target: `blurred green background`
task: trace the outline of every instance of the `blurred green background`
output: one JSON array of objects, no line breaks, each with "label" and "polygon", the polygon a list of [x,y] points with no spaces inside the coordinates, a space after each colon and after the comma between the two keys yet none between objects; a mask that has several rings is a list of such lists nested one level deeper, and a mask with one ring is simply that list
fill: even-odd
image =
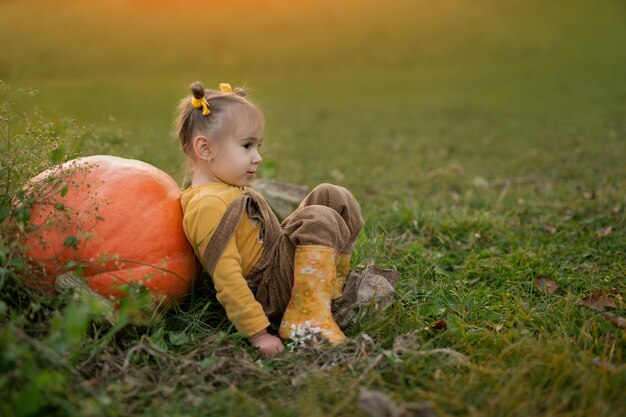
[{"label": "blurred green background", "polygon": [[94,1],[0,0],[0,78],[14,90],[25,86],[39,90],[31,100],[16,99],[21,110],[35,105],[54,117],[68,116],[99,131],[98,141],[83,149],[85,153],[112,152],[149,161],[181,180],[183,157],[171,127],[177,101],[188,93],[188,84],[196,80],[215,88],[221,81],[247,87],[267,116],[264,176],[309,185],[328,180],[348,186],[362,199],[395,198],[419,199],[459,191],[481,179],[516,178],[575,179],[584,183],[624,177],[626,114],[626,7],[625,1],[418,0],[358,1],[162,1],[98,0]]}]

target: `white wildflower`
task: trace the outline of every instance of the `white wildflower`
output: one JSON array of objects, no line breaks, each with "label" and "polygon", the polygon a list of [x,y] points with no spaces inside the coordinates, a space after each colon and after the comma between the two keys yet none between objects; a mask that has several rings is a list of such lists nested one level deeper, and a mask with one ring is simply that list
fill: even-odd
[{"label": "white wildflower", "polygon": [[323,330],[318,326],[313,326],[310,320],[308,320],[303,323],[297,325],[293,324],[289,327],[291,327],[290,337],[291,341],[288,346],[290,351],[293,352],[298,349],[320,340]]}]

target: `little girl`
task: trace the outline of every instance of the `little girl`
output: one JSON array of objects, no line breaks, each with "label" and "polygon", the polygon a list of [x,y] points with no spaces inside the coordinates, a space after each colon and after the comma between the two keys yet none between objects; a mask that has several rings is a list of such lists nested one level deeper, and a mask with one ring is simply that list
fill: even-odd
[{"label": "little girl", "polygon": [[[359,204],[347,189],[325,183],[315,188],[302,202],[296,210],[280,224],[262,196],[246,186],[255,175],[262,160],[259,150],[263,141],[264,119],[262,114],[241,89],[232,90],[229,84],[221,84],[219,91],[204,89],[199,82],[191,85],[192,96],[184,98],[179,105],[176,128],[190,167],[192,185],[183,192],[181,199],[184,214],[183,225],[186,234],[204,268],[213,280],[218,299],[237,330],[248,335],[250,343],[258,348],[268,357],[285,349],[281,340],[304,330],[316,332],[333,344],[341,343],[346,338],[333,319],[330,309],[330,299],[340,297],[349,271],[350,257],[358,234],[363,224]],[[267,332],[270,322],[279,322],[279,338]]]}]

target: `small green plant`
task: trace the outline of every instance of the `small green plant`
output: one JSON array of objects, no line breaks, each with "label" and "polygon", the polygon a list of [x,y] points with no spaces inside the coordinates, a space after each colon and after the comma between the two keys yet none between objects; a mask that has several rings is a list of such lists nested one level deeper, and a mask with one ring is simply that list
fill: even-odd
[{"label": "small green plant", "polygon": [[[28,113],[18,113],[14,104],[8,99],[9,93],[33,97],[37,95],[37,90],[23,90],[11,92],[9,86],[0,82],[0,152],[2,156],[0,163],[0,342],[0,386],[5,398],[0,407],[0,414],[8,416],[53,415],[71,415],[72,405],[87,393],[84,388],[71,389],[71,382],[77,372],[75,367],[84,356],[86,339],[92,337],[92,324],[101,317],[101,308],[97,303],[71,298],[70,293],[54,298],[42,296],[21,285],[24,278],[38,276],[38,266],[28,261],[22,252],[21,237],[27,232],[32,232],[31,209],[36,202],[45,202],[51,193],[65,194],[68,189],[46,180],[40,186],[29,182],[32,177],[75,156],[74,150],[87,134],[86,130],[77,126],[74,121],[65,119],[55,121],[46,119],[36,107],[29,108]],[[92,400],[95,411],[92,415],[103,415],[104,403]],[[75,246],[78,238],[73,236],[65,240],[68,246]],[[55,211],[62,213],[62,207]],[[91,349],[98,349],[96,343]]]}]

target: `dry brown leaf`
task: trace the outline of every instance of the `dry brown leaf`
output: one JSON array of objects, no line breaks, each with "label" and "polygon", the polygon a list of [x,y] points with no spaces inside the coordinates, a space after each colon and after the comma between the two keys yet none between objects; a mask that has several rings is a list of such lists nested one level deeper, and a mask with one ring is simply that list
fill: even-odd
[{"label": "dry brown leaf", "polygon": [[551,295],[560,287],[557,283],[549,278],[543,275],[537,275],[535,278],[535,285],[537,289],[547,295]]},{"label": "dry brown leaf", "polygon": [[399,272],[392,270],[380,269],[373,265],[369,265],[361,274],[356,270],[351,271],[346,283],[342,296],[342,306],[345,306],[357,303],[367,303],[373,301],[380,305],[388,305],[387,301],[389,301],[395,291],[395,287],[399,278]]},{"label": "dry brown leaf", "polygon": [[579,300],[578,299],[578,304],[594,310],[602,312],[608,307],[615,307],[615,303],[607,295],[600,291],[595,291],[594,293]]},{"label": "dry brown leaf", "polygon": [[611,312],[604,312],[603,317],[617,327],[622,329],[626,329],[626,319]]},{"label": "dry brown leaf", "polygon": [[344,328],[354,321],[357,316],[356,311],[361,307],[373,307],[379,311],[384,310],[391,305],[395,291],[395,287],[400,276],[397,271],[388,269],[380,269],[373,265],[369,265],[362,273],[356,270],[351,271],[344,288],[341,299],[337,301],[333,307],[336,313],[334,318],[341,328]]},{"label": "dry brown leaf", "polygon": [[374,302],[376,306],[382,310],[386,309],[391,304],[395,289],[385,278],[380,275],[374,274],[367,276],[367,280],[363,278],[357,291],[357,301],[364,303]]},{"label": "dry brown leaf", "polygon": [[608,226],[608,227],[596,229],[596,234],[600,237],[605,237],[609,235],[613,232],[613,230],[612,226]]},{"label": "dry brown leaf", "polygon": [[447,328],[447,323],[445,320],[441,319],[432,325],[432,328],[436,330],[446,330]]}]

